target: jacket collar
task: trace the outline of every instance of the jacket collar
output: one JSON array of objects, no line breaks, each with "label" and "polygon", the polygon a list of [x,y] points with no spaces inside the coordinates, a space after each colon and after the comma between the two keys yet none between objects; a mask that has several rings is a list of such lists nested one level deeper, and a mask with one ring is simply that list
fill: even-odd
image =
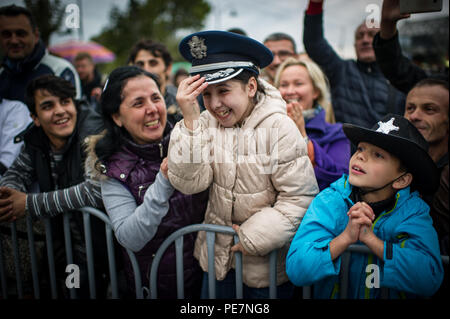
[{"label": "jacket collar", "polygon": [[325,109],[320,109],[316,115],[317,116],[315,116],[305,123],[305,127],[309,130],[309,129],[319,131],[324,134],[326,131],[325,113]]},{"label": "jacket collar", "polygon": [[[333,188],[339,193],[340,193],[343,198],[349,205],[353,206],[355,203],[351,195],[354,189],[353,185],[348,182],[348,175],[343,173],[343,176],[335,182],[329,186]],[[397,200],[394,208],[400,207],[406,200],[412,196],[418,196],[418,191],[411,192],[410,188],[409,186],[405,188],[398,191],[394,196]]]},{"label": "jacket collar", "polygon": [[136,163],[141,161],[156,162],[162,161],[162,159],[168,155],[168,147],[170,139],[170,135],[172,128],[171,124],[167,122],[166,127],[164,131],[162,141],[151,143],[144,145],[139,145],[135,143],[128,138],[123,137],[121,150],[112,155],[106,162],[106,176],[117,178],[120,177],[121,180],[126,180],[131,171],[136,167]]},{"label": "jacket collar", "polygon": [[19,74],[31,70],[37,66],[43,57],[46,53],[46,49],[45,45],[40,38],[34,49],[30,55],[21,60],[12,60],[7,57],[4,58],[2,65],[12,73],[15,74]]}]

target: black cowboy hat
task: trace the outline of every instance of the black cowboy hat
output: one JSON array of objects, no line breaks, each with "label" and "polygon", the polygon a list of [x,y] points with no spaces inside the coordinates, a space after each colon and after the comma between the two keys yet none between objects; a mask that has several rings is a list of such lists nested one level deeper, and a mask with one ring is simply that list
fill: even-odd
[{"label": "black cowboy hat", "polygon": [[379,147],[388,152],[396,156],[413,176],[413,183],[414,187],[424,194],[431,194],[435,192],[439,184],[439,173],[436,165],[428,153],[428,144],[419,131],[407,119],[400,115],[388,114],[370,129],[350,124],[343,124],[343,129],[347,137],[355,146],[360,142],[366,142]]}]

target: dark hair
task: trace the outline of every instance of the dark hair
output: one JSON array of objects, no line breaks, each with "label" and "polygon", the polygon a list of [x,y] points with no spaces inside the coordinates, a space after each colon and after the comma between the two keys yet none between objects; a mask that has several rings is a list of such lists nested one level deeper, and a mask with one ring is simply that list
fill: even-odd
[{"label": "dark hair", "polygon": [[101,112],[105,126],[105,134],[97,143],[95,147],[95,152],[98,158],[98,160],[95,166],[101,173],[102,171],[99,165],[106,160],[112,155],[120,149],[125,137],[129,139],[129,135],[127,130],[116,125],[111,115],[118,113],[123,99],[123,90],[129,80],[141,76],[146,76],[155,81],[159,90],[160,87],[157,76],[144,70],[134,66],[123,66],[113,70],[106,81],[100,101]]},{"label": "dark hair", "polygon": [[32,30],[35,31],[37,27],[36,23],[31,13],[28,9],[23,7],[17,6],[13,4],[8,6],[0,7],[0,16],[4,16],[13,17],[23,14],[27,17],[30,23]]},{"label": "dark hair", "polygon": [[82,60],[87,59],[92,63],[94,63],[92,56],[87,52],[80,52],[76,54],[73,61],[76,62]]},{"label": "dark hair", "polygon": [[37,115],[35,102],[34,95],[37,90],[45,90],[51,94],[58,97],[62,99],[70,98],[74,100],[76,93],[76,91],[72,83],[60,77],[53,75],[43,75],[32,80],[28,85],[26,90],[25,101],[28,108],[31,114]]},{"label": "dark hair", "polygon": [[173,77],[174,81],[174,85],[176,81],[179,76],[183,76],[184,75],[189,76],[189,74],[187,70],[183,68],[179,68],[175,73]]},{"label": "dark hair", "polygon": [[285,33],[277,32],[278,33],[273,33],[268,36],[263,42],[264,44],[267,42],[272,41],[276,41],[287,40],[291,42],[293,47],[294,53],[297,53],[296,46],[294,39],[289,35]]},{"label": "dark hair", "polygon": [[137,55],[141,50],[145,50],[152,53],[156,57],[161,57],[165,64],[166,68],[172,64],[172,58],[169,52],[164,44],[146,39],[144,39],[137,42],[133,47],[130,52],[128,59],[128,64],[134,64]]},{"label": "dark hair", "polygon": [[237,28],[231,28],[226,31],[242,35],[247,36],[247,34],[243,29],[239,28],[235,27]]},{"label": "dark hair", "polygon": [[[248,83],[251,77],[255,77],[257,84],[257,92],[259,92],[265,95],[265,91],[259,80],[258,76],[253,72],[245,69],[242,72],[230,80],[236,80],[240,82],[244,85]],[[256,93],[253,99],[253,103],[256,104],[258,103],[258,97]]]},{"label": "dark hair", "polygon": [[440,86],[446,89],[447,90],[449,90],[449,87],[448,78],[447,78],[443,76],[433,76],[424,79],[418,82],[414,85],[413,89],[417,87],[430,86]]}]

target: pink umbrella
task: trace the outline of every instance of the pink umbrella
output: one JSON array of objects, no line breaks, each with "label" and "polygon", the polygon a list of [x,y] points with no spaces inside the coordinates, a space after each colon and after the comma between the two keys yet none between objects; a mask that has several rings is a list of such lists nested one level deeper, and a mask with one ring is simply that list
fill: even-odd
[{"label": "pink umbrella", "polygon": [[75,56],[80,52],[85,52],[89,53],[92,57],[95,63],[105,63],[113,61],[115,58],[115,54],[103,46],[97,43],[92,41],[86,42],[74,40],[69,41],[49,47],[50,52],[66,59],[72,62]]}]

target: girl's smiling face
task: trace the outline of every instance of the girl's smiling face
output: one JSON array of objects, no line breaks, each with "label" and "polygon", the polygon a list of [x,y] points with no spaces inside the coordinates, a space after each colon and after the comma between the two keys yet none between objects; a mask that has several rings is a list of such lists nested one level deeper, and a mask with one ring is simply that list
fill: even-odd
[{"label": "girl's smiling face", "polygon": [[256,94],[257,88],[257,83],[255,78],[251,77],[246,85],[241,82],[242,81],[232,79],[224,82],[208,85],[203,92],[203,98],[206,109],[217,119],[222,126],[227,127],[231,127],[242,122],[251,112],[253,108],[253,98]]}]

